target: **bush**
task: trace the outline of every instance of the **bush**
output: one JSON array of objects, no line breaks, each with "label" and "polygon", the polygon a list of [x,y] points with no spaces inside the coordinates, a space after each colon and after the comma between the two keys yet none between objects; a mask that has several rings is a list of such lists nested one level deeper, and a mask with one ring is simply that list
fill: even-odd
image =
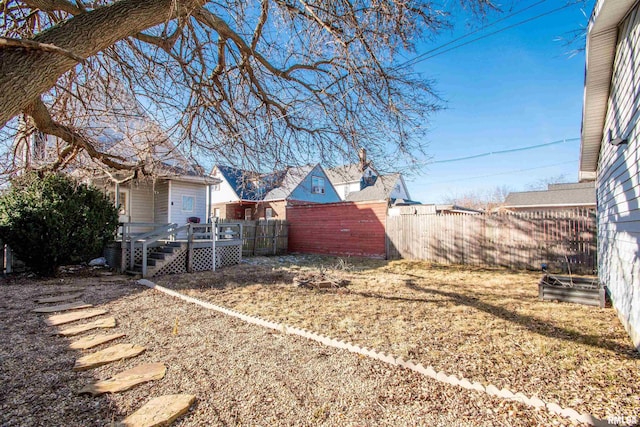
[{"label": "bush", "polygon": [[55,274],[59,266],[88,260],[100,255],[106,243],[113,238],[118,224],[117,210],[105,195],[97,189],[77,182],[65,175],[49,174],[41,177],[35,174],[27,174],[13,180],[11,187],[0,197],[0,238],[11,247],[17,257],[36,273],[40,275],[50,276]]}]

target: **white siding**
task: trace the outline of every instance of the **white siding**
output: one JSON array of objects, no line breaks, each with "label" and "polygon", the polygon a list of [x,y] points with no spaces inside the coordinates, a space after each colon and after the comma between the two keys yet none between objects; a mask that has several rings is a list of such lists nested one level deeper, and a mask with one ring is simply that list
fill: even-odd
[{"label": "white siding", "polygon": [[[206,222],[206,185],[202,184],[173,181],[171,183],[171,217],[169,222],[183,225],[187,223],[187,218],[192,217],[196,217],[200,218],[201,222]],[[183,197],[192,197],[194,202],[192,210],[183,210]]]},{"label": "white siding", "polygon": [[220,172],[216,169],[214,174],[212,176],[216,178],[223,180],[219,185],[219,189],[215,191],[211,190],[211,204],[218,204],[232,202],[236,202],[240,200],[235,191]]},{"label": "white siding", "polygon": [[[604,284],[609,287],[614,306],[637,347],[640,347],[640,181],[639,121],[640,113],[640,14],[637,6],[620,27],[612,83],[604,129],[604,138],[601,148],[597,180],[599,260],[599,275]],[[628,137],[629,141],[628,145],[613,146],[608,143],[610,129],[613,137]]]},{"label": "white siding", "polygon": [[160,223],[169,223],[168,216],[169,185],[167,181],[157,181],[155,187],[155,199],[154,208],[155,222]]},{"label": "white siding", "polygon": [[358,182],[348,183],[342,183],[334,186],[337,193],[341,200],[345,200],[348,195],[352,192],[356,192],[361,190],[361,185],[359,181]]},{"label": "white siding", "polygon": [[131,218],[130,222],[154,222],[154,191],[152,182],[144,181],[131,183],[130,188],[129,213]]}]

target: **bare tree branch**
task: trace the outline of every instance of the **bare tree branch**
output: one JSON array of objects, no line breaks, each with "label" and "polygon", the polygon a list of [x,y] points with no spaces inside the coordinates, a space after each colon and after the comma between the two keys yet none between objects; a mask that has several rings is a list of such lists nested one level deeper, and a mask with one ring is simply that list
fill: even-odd
[{"label": "bare tree branch", "polygon": [[[411,159],[426,152],[424,133],[430,114],[441,106],[428,81],[397,64],[414,48],[416,42],[441,30],[447,24],[448,12],[428,0],[220,0],[3,0],[4,23],[0,33],[0,126],[4,136],[16,135],[13,117],[22,112],[29,114],[38,130],[59,139],[59,147],[49,166],[55,169],[70,167],[103,167],[143,174],[157,173],[163,160],[149,159],[179,153],[207,160],[265,169],[295,163],[341,163],[357,157],[358,146],[365,145],[380,170],[393,161],[411,164]],[[490,0],[460,0],[481,13],[492,7]],[[111,144],[129,143],[120,153]]]}]

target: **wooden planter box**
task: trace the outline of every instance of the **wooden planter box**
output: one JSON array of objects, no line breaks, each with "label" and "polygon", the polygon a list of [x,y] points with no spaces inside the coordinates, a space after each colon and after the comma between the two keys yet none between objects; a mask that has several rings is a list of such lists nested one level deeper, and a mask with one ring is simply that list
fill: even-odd
[{"label": "wooden planter box", "polygon": [[559,276],[545,274],[539,282],[539,300],[568,302],[594,306],[604,308],[606,304],[606,286],[601,286],[597,279],[581,277]]}]

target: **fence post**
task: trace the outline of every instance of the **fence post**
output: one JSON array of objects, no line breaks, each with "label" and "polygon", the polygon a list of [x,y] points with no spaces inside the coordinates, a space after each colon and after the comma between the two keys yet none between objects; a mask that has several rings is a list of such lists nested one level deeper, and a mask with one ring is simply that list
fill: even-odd
[{"label": "fence post", "polygon": [[193,257],[194,253],[193,242],[194,224],[189,223],[187,231],[188,235],[187,242],[188,247],[187,256],[187,272],[192,273],[193,271]]},{"label": "fence post", "polygon": [[254,223],[253,229],[254,231],[253,236],[252,255],[252,256],[256,256],[256,250],[257,238],[258,232],[259,222],[257,219]]}]

